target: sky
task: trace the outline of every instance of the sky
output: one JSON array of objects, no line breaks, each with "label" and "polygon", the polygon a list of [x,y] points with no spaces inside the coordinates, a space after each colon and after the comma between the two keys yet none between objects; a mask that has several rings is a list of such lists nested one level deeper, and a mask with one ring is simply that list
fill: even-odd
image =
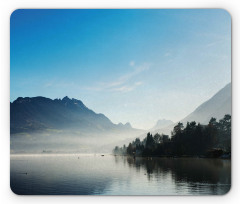
[{"label": "sky", "polygon": [[231,16],[226,10],[218,9],[196,9],[128,10],[89,10],[15,10],[10,17],[10,101],[14,101],[19,97],[27,97],[42,96],[54,99],[66,97],[80,99],[89,108],[98,113],[103,113],[114,123],[123,123],[130,122],[134,128],[149,129],[160,119],[167,119],[177,122],[193,111],[201,104],[210,98],[218,91],[231,81]]}]

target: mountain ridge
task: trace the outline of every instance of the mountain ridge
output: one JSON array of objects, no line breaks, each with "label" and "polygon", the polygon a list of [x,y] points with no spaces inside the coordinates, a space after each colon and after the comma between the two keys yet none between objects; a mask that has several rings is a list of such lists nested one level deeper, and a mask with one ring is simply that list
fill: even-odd
[{"label": "mountain ridge", "polygon": [[[213,117],[214,117],[218,120],[223,118],[225,114],[230,114],[231,116],[231,100],[232,96],[231,89],[231,82],[230,82],[213,95],[213,96],[201,104],[191,113],[179,121],[186,125],[187,122],[195,121],[195,122],[203,124],[208,124],[209,120]],[[173,129],[173,128],[178,122],[163,128],[153,130],[152,133],[154,134],[158,132],[159,133],[170,134]]]},{"label": "mountain ridge", "polygon": [[66,96],[61,99],[52,99],[40,96],[35,97],[19,97],[14,101],[10,103],[10,125],[11,134],[16,133],[36,131],[52,128],[57,128],[69,129],[67,128],[82,129],[90,128],[93,130],[100,131],[108,129],[108,130],[121,129],[136,129],[131,127],[130,123],[122,124],[115,124],[108,118],[104,114],[100,113],[96,113],[90,109],[80,100],[72,98],[72,99]]},{"label": "mountain ridge", "polygon": [[[73,151],[88,152],[106,152],[111,151],[113,145],[130,142],[136,137],[145,138],[148,131],[132,128],[130,123],[122,124],[124,123],[115,124],[102,113],[96,113],[92,110],[87,108],[82,101],[65,97],[61,99],[51,99],[39,96],[37,97],[20,97],[10,103],[10,122],[11,144],[11,151],[16,152],[20,152],[23,150],[27,152],[38,152],[44,149]],[[231,114],[231,83],[229,83],[215,94],[209,99],[200,105],[190,114],[181,120],[185,126],[187,121],[195,121],[206,125],[211,117],[216,117],[218,121],[226,114]],[[157,133],[170,134],[174,126],[178,123],[173,123],[166,127],[160,129],[148,130],[153,134]],[[156,123],[156,125],[161,125],[161,120]]]},{"label": "mountain ridge", "polygon": [[159,119],[156,123],[150,130],[150,131],[153,130],[160,129],[168,126],[172,124],[174,124],[174,122],[170,120],[163,119]]},{"label": "mountain ridge", "polygon": [[226,114],[231,114],[231,96],[232,98],[231,91],[231,82],[226,85],[216,93],[209,99],[197,107],[194,111],[180,121],[186,123],[187,121],[191,121],[198,120],[197,122],[204,123],[202,124],[207,124],[211,118],[212,117],[214,117],[218,119],[218,120],[222,118]]}]

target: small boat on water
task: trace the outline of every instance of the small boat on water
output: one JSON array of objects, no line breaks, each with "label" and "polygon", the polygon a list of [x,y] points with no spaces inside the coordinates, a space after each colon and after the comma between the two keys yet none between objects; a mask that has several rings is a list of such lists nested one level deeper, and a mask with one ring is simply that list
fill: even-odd
[{"label": "small boat on water", "polygon": [[100,155],[103,156],[105,155]]}]

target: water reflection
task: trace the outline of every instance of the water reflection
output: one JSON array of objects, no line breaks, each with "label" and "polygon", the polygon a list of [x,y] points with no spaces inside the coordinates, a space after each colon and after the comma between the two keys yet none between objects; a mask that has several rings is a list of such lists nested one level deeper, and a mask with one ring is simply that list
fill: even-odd
[{"label": "water reflection", "polygon": [[14,192],[18,194],[73,195],[181,195],[224,194],[229,190],[231,182],[231,160],[208,159],[188,158],[138,158],[106,155],[102,158],[101,155],[57,155],[19,156],[11,156],[11,187]]},{"label": "water reflection", "polygon": [[200,193],[209,194],[224,194],[228,192],[231,186],[231,164],[230,160],[214,159],[188,158],[143,158],[139,157],[133,158],[134,157],[115,156],[115,162],[117,163],[121,162],[122,159],[125,164],[127,162],[129,168],[135,168],[138,173],[143,168],[150,183],[152,179],[160,181],[170,175],[175,184],[176,188],[179,189],[186,185],[189,191],[190,191],[194,194]]}]

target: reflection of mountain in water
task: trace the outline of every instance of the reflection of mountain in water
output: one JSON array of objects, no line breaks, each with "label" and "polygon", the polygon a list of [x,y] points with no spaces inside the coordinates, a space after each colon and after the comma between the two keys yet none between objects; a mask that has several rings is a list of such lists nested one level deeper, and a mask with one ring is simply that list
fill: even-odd
[{"label": "reflection of mountain in water", "polygon": [[153,178],[159,180],[160,183],[163,177],[168,177],[170,174],[172,179],[175,183],[177,189],[182,187],[183,183],[188,185],[188,188],[191,193],[196,194],[202,193],[206,192],[206,194],[224,194],[228,192],[231,186],[231,164],[230,160],[207,159],[187,158],[146,158],[136,157],[135,159],[132,157],[122,157],[118,156],[120,157],[115,157],[115,162],[118,163],[121,159],[125,163],[127,163],[130,168],[134,168],[138,171],[143,170],[145,171],[149,181],[151,181]]}]

